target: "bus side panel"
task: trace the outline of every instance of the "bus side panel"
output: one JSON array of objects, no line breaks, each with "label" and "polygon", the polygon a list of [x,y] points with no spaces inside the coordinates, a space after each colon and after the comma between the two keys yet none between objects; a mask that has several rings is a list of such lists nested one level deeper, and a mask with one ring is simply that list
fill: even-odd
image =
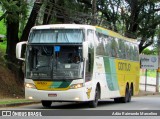
[{"label": "bus side panel", "polygon": [[100,57],[96,57],[95,64],[95,71],[94,69],[95,74],[95,78],[97,82],[100,82],[101,88],[101,96],[102,100],[104,98],[110,98],[119,97],[120,95],[119,90],[117,77],[116,72],[114,59],[112,58],[99,56]]},{"label": "bus side panel", "polygon": [[139,66],[139,62],[128,61],[124,60],[120,60],[116,59],[115,61],[116,65],[116,70],[118,78],[118,83],[120,91],[121,96],[124,96],[125,94],[125,90],[127,82],[128,83],[130,88],[131,84],[132,82],[133,84],[133,90],[135,91],[133,91],[135,95],[138,93],[139,89],[139,69],[140,71]]},{"label": "bus side panel", "polygon": [[105,71],[106,75],[106,79],[108,86],[108,88],[112,91],[114,91],[119,90],[117,77],[116,72],[114,58],[104,57]]}]

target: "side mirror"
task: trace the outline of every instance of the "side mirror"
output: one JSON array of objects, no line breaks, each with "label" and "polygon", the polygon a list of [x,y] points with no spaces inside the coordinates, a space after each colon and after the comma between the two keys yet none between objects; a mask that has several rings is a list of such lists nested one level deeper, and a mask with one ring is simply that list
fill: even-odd
[{"label": "side mirror", "polygon": [[17,59],[25,61],[25,59],[21,57],[22,55],[21,56],[22,50],[22,46],[27,44],[26,40],[25,42],[21,42],[17,43],[16,48],[16,57]]},{"label": "side mirror", "polygon": [[83,47],[82,45],[83,51],[83,57],[84,59],[88,59],[88,42],[83,42]]}]

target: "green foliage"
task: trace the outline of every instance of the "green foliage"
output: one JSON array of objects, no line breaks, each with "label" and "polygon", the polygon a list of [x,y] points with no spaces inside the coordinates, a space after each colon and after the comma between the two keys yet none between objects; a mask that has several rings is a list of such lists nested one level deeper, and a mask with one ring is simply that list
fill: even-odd
[{"label": "green foliage", "polygon": [[[24,28],[26,24],[28,11],[28,3],[24,0],[1,0],[1,4],[0,5],[2,6],[3,12],[6,12],[7,13],[5,17],[6,17],[6,18],[0,21],[0,27],[3,29],[0,29],[0,34],[2,34],[6,35],[6,27],[4,23],[6,20],[10,23],[17,22],[19,22],[19,32],[18,34],[19,38],[20,38]],[[0,16],[4,13],[0,12]]]},{"label": "green foliage", "polygon": [[[156,72],[157,74],[156,70],[147,70],[147,77],[151,77],[156,78]],[[140,74],[141,72],[141,76],[146,76],[146,74],[145,70],[141,70]]]},{"label": "green foliage", "polygon": [[145,49],[144,49],[142,53],[146,54],[147,55],[157,55],[158,51],[157,52],[157,48],[155,48],[151,50],[147,48]]},{"label": "green foliage", "polygon": [[[1,39],[4,41],[2,42],[0,42],[0,50],[1,54],[5,54],[6,46],[6,39],[5,38]],[[5,35],[6,35],[6,27],[3,19],[2,21],[1,19],[0,24],[0,34]],[[0,11],[0,16],[4,13]]]},{"label": "green foliage", "polygon": [[19,19],[18,14],[18,13],[20,10],[17,4],[18,4],[18,1],[13,0],[7,1],[9,0],[1,0],[2,6],[2,7],[6,12],[7,10],[7,14],[6,17],[10,23],[14,22],[18,22]]},{"label": "green foliage", "polygon": [[[0,24],[0,34],[5,35],[6,35],[6,27],[3,19],[2,21],[1,19]],[[0,11],[0,16],[4,13]]]},{"label": "green foliage", "polygon": [[[142,47],[141,51],[142,50],[147,46],[151,45],[152,43],[153,38],[157,32],[157,27],[160,22],[160,16],[158,15],[159,9],[158,11],[159,5],[159,0],[104,0],[100,0],[102,1],[97,0],[96,4],[97,8],[96,9],[96,13],[94,18],[96,19],[97,25],[105,27],[116,31],[129,37],[140,38],[140,45],[138,46]],[[93,15],[95,15],[92,13],[93,7],[92,2],[89,0],[61,0],[57,1],[53,0],[49,0],[45,1],[42,1],[46,4],[42,7],[39,13],[40,15],[39,21],[42,21],[43,15],[45,12],[51,15],[52,16],[51,20],[53,20],[47,23],[59,23],[64,21],[66,23],[73,23],[92,24]],[[20,37],[26,23],[28,10],[27,6],[28,4],[24,1],[26,0],[1,0],[1,5],[3,6],[3,10],[8,12],[7,13],[6,17],[11,22],[15,21],[14,22],[18,21],[20,24],[20,28],[19,37]],[[60,16],[62,20],[58,19]],[[49,6],[48,8],[45,6]],[[51,12],[49,11],[54,10]]]},{"label": "green foliage", "polygon": [[9,20],[7,21],[11,23],[14,22],[19,22],[20,20],[20,29],[21,29],[23,30],[25,23],[27,19],[27,11],[28,13],[27,6],[27,2],[23,0],[1,0],[2,8],[4,12],[7,12],[6,19]]},{"label": "green foliage", "polygon": [[[22,34],[24,28],[26,24],[27,19],[28,17],[27,18],[28,12],[28,6],[27,2],[23,1],[25,2],[21,2],[20,9],[20,17],[19,15],[20,19],[20,34]],[[20,35],[20,36],[21,36],[22,35]]]}]

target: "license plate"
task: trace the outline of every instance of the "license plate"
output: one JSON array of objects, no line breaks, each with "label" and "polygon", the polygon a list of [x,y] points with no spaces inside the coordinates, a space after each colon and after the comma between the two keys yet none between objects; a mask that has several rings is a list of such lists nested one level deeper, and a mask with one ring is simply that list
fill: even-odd
[{"label": "license plate", "polygon": [[48,94],[48,97],[57,97],[57,94]]}]

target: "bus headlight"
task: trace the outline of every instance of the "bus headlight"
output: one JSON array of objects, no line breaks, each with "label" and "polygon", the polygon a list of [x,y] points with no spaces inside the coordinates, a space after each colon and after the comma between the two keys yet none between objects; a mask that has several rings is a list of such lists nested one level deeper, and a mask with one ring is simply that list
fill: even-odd
[{"label": "bus headlight", "polygon": [[35,85],[31,83],[26,83],[24,84],[26,88],[31,88],[36,89]]},{"label": "bus headlight", "polygon": [[72,84],[70,87],[70,89],[75,89],[83,87],[83,83],[78,83],[80,84]]}]

